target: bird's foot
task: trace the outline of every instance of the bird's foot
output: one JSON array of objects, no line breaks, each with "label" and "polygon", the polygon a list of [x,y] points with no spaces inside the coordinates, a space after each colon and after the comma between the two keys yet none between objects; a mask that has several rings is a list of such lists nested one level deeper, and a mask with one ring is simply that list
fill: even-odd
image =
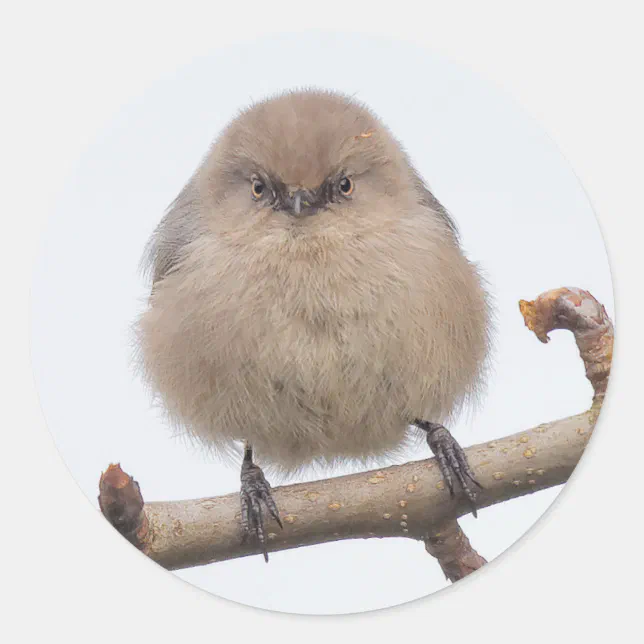
[{"label": "bird's foot", "polygon": [[245,457],[241,472],[241,490],[240,494],[241,506],[242,543],[246,543],[249,539],[257,543],[263,553],[264,559],[268,563],[268,556],[266,544],[267,540],[265,530],[263,505],[282,529],[283,527],[276,504],[272,496],[271,488],[265,477],[261,468]]},{"label": "bird's foot", "polygon": [[427,443],[437,459],[441,473],[447,484],[451,496],[454,496],[454,476],[457,478],[472,507],[472,514],[477,517],[476,502],[476,495],[470,486],[470,482],[482,489],[484,488],[476,479],[469,465],[464,451],[450,433],[443,425],[426,421],[416,420],[414,424],[426,432]]}]

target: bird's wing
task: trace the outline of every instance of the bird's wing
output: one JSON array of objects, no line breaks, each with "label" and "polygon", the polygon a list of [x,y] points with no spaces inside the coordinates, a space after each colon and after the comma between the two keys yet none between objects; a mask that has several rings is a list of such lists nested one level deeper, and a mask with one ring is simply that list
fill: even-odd
[{"label": "bird's wing", "polygon": [[414,179],[419,197],[419,203],[437,213],[442,218],[449,229],[457,240],[459,236],[457,225],[451,216],[442,204],[438,200],[429,189],[419,174],[413,168],[412,170]]},{"label": "bird's wing", "polygon": [[199,218],[197,214],[196,202],[193,189],[189,183],[181,192],[167,210],[164,216],[147,243],[141,263],[141,268],[146,275],[151,276],[153,286],[174,269],[182,258],[186,248],[198,235]]}]

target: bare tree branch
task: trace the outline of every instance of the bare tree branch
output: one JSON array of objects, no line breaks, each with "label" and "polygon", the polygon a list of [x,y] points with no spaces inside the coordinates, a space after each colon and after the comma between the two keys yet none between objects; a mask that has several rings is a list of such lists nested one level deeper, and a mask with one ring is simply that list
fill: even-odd
[{"label": "bare tree branch", "polygon": [[[471,511],[464,499],[451,497],[444,484],[434,458],[387,468],[324,480],[275,488],[273,492],[284,524],[284,531],[269,523],[269,552],[346,539],[382,537],[410,538],[424,541],[426,550],[436,558],[449,579],[455,581],[481,567],[486,562],[471,546],[455,519]],[[484,488],[479,494],[477,506],[482,508],[566,482],[578,462],[591,435],[609,375],[612,352],[613,329],[604,309],[590,294],[579,289],[558,289],[543,294],[532,302],[521,301],[520,306],[527,326],[545,343],[549,332],[558,328],[569,329],[574,333],[588,376],[595,390],[595,403],[589,411],[465,449],[467,457]],[[104,515],[125,536],[151,558],[168,569],[179,569],[256,554],[259,550],[252,544],[241,545],[239,494],[193,500],[144,503],[137,483],[117,465],[111,465],[101,477],[99,502]]]},{"label": "bare tree branch", "polygon": [[[450,497],[434,458],[393,467],[319,481],[274,488],[273,492],[285,529],[276,528],[269,536],[269,552],[344,539],[379,537],[405,537],[424,540],[431,535],[429,526],[443,525],[445,521],[469,513],[471,509],[463,499]],[[565,482],[577,463],[592,431],[590,412],[553,422],[491,442],[473,446],[464,450],[485,489],[480,492],[478,506],[484,507]],[[146,503],[143,510],[150,528],[139,546],[154,560],[169,569],[186,568],[258,553],[253,545],[241,545],[239,494],[235,493],[224,496],[192,500]]]}]

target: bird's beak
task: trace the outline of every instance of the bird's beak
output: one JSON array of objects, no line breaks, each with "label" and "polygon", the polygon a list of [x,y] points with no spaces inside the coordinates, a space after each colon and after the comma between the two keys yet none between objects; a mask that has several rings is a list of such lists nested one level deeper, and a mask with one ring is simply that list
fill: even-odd
[{"label": "bird's beak", "polygon": [[317,211],[316,202],[316,196],[309,191],[302,189],[288,191],[288,197],[286,205],[288,213],[297,217],[307,216],[313,214]]},{"label": "bird's beak", "polygon": [[302,196],[301,191],[297,191],[294,196],[293,199],[293,211],[296,215],[300,215],[301,213],[301,206]]}]

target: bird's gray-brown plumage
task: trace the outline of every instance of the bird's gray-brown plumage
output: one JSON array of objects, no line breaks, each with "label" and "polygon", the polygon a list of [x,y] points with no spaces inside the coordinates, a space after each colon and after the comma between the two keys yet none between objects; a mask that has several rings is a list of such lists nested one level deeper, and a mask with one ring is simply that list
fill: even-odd
[{"label": "bird's gray-brown plumage", "polygon": [[247,108],[225,129],[163,219],[150,242],[148,258],[154,284],[148,306],[137,325],[140,356],[145,378],[161,399],[171,419],[208,446],[226,452],[236,441],[247,440],[260,463],[291,472],[311,463],[332,464],[350,459],[370,460],[398,449],[418,419],[443,422],[479,389],[488,351],[490,320],[488,301],[477,268],[463,255],[453,221],[418,176],[397,140],[370,110],[346,96],[328,92],[300,91],[283,94]]}]

